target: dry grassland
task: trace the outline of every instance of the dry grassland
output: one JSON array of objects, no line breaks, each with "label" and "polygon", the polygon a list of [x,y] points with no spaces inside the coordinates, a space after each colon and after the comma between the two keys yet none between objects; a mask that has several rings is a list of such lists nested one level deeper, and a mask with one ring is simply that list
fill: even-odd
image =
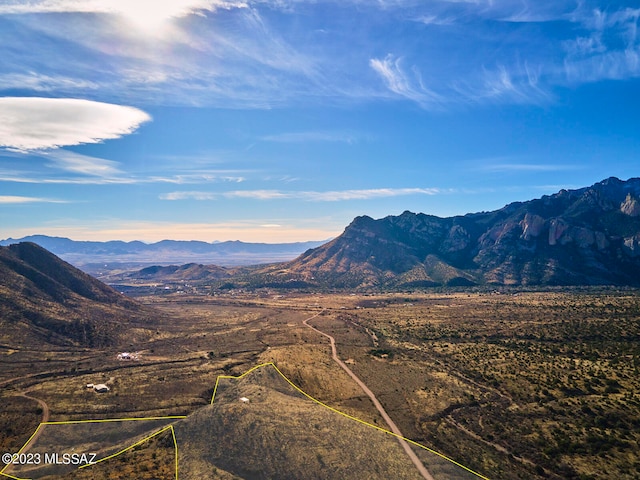
[{"label": "dry grassland", "polygon": [[[209,403],[217,375],[237,375],[260,363],[272,361],[297,385],[318,400],[374,424],[383,424],[370,401],[331,359],[327,339],[303,325],[303,320],[320,312],[310,323],[336,338],[339,355],[374,392],[406,436],[435,449],[490,478],[521,478],[634,479],[640,467],[640,297],[637,291],[586,290],[570,291],[503,293],[460,292],[369,295],[329,294],[231,294],[222,297],[175,295],[142,299],[160,310],[154,338],[142,344],[132,343],[125,349],[141,353],[138,361],[118,361],[117,350],[61,349],[5,349],[0,352],[0,427],[0,441],[7,451],[15,450],[30,436],[41,412],[36,402],[16,396],[24,392],[47,403],[53,421],[167,415],[189,415]],[[106,383],[112,390],[102,396],[85,387],[87,383]]]},{"label": "dry grassland", "polygon": [[369,297],[359,303],[359,309],[336,313],[336,317],[368,329],[378,337],[379,345],[368,350],[352,347],[341,347],[342,355],[355,358],[354,370],[376,392],[389,410],[398,412],[400,425],[408,435],[432,445],[468,465],[495,478],[636,478],[640,467],[639,445],[640,439],[640,299],[636,292],[591,291],[578,293],[557,292],[505,294],[396,295]]}]

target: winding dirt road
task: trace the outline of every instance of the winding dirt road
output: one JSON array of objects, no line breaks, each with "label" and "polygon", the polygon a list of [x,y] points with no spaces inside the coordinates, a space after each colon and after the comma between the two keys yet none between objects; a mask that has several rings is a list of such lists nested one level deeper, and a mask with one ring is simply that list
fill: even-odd
[{"label": "winding dirt road", "polygon": [[402,447],[425,480],[435,480],[434,478],[425,467],[407,442],[402,438],[403,436],[400,430],[387,413],[372,391],[367,386],[363,381],[359,379],[347,365],[338,357],[335,339],[334,337],[314,327],[307,322],[319,316],[323,312],[319,312],[303,321],[304,325],[329,339],[331,347],[333,360],[355,381],[371,400],[393,433],[397,435],[397,439]]},{"label": "winding dirt road", "polygon": [[25,392],[21,394],[20,395],[20,396],[36,401],[40,406],[42,409],[42,418],[41,423],[45,423],[49,421],[50,415],[50,410],[47,404],[43,400],[30,396]]},{"label": "winding dirt road", "polygon": [[[40,399],[30,396],[25,392],[24,392],[19,396],[36,401],[40,406],[42,410],[42,417],[41,424],[49,421],[50,415],[50,411],[49,407],[46,402]],[[40,427],[30,439],[28,443],[24,446],[21,453],[25,453],[29,450],[31,446],[35,444],[38,438],[44,429]]]},{"label": "winding dirt road", "polygon": [[[24,392],[17,395],[25,398],[36,401],[42,409],[42,418],[41,423],[45,423],[49,421],[50,415],[50,410],[48,405],[42,400],[31,396],[26,393],[28,392]],[[20,453],[26,453],[36,442],[43,430],[41,424],[34,434],[25,445],[21,448]],[[9,465],[2,469],[4,474],[13,467],[13,465]],[[6,475],[0,475],[1,477],[8,476]],[[7,477],[10,478],[16,478],[14,477]]]}]

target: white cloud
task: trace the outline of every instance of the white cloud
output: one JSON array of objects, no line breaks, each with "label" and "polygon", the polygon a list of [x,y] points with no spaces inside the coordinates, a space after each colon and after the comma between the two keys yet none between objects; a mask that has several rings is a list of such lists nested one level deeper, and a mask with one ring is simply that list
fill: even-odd
[{"label": "white cloud", "polygon": [[123,173],[118,167],[118,163],[113,161],[95,157],[88,156],[62,149],[56,149],[54,150],[42,152],[43,157],[50,159],[53,166],[62,170],[77,174],[107,178],[115,178],[119,176]]},{"label": "white cloud", "polygon": [[[39,16],[18,19],[26,31],[37,35],[12,38],[8,33],[0,84],[8,88],[25,88],[33,92],[51,92],[57,96],[100,96],[116,103],[132,103],[259,108],[290,105],[378,101],[384,99],[408,99],[429,110],[477,102],[547,103],[555,87],[607,78],[619,79],[640,76],[640,51],[637,40],[638,8],[594,7],[597,2],[510,0],[445,0],[434,2],[415,0],[77,0],[46,0],[12,1],[0,0],[0,13],[93,12],[99,15]],[[319,131],[267,136],[262,140],[288,142],[304,141],[351,142],[353,135]],[[124,23],[123,19],[146,22],[192,15],[154,30],[155,38]],[[351,15],[363,15],[358,28],[345,28]],[[311,14],[332,12],[338,3],[340,8],[319,23]],[[552,34],[541,22],[556,21]],[[66,47],[61,55],[58,40]],[[39,39],[47,39],[41,50]]]},{"label": "white cloud", "polygon": [[118,13],[128,16],[150,16],[162,18],[178,17],[204,11],[214,11],[219,8],[227,9],[232,8],[242,8],[247,6],[246,2],[222,0],[83,0],[32,0],[27,2],[17,2],[13,1],[0,3],[0,14],[46,13],[53,12],[94,13]]},{"label": "white cloud", "polygon": [[416,18],[416,21],[422,23],[426,25],[447,26],[455,24],[456,19],[452,17],[441,17],[437,15],[431,14],[426,14]]},{"label": "white cloud", "polygon": [[38,197],[14,196],[0,195],[0,204],[12,204],[35,203],[67,203],[67,202],[60,200],[51,199]]},{"label": "white cloud", "polygon": [[[472,101],[476,102],[493,101],[504,101],[516,103],[545,104],[554,97],[540,85],[541,66],[533,67],[526,64],[509,68],[504,65],[498,65],[493,71],[483,67],[482,72],[469,75],[469,79],[460,79],[451,86],[459,97],[457,101]],[[471,83],[470,79],[476,80]]]},{"label": "white cloud", "polygon": [[0,181],[5,182],[35,184],[68,185],[99,185],[122,184],[133,184],[138,182],[134,179],[118,177],[108,178],[99,177],[49,178],[43,178],[26,174],[4,174],[0,173]]},{"label": "white cloud", "polygon": [[240,190],[242,191],[225,192],[223,195],[228,198],[247,198],[261,200],[286,199],[296,198],[297,193],[293,192],[283,192],[276,190]]},{"label": "white cloud", "polygon": [[435,188],[382,188],[378,189],[370,189],[331,191],[320,192],[316,191],[290,191],[268,190],[244,190],[225,192],[218,194],[207,192],[187,191],[162,194],[159,199],[168,200],[214,200],[221,197],[228,198],[241,198],[263,200],[296,199],[313,202],[329,202],[355,200],[366,200],[378,198],[413,195],[435,195],[443,193],[447,193],[451,191]]},{"label": "white cloud", "polygon": [[412,195],[435,195],[443,192],[439,189],[435,188],[383,188],[379,189],[346,190],[340,191],[314,192],[301,192],[301,198],[310,201],[333,201],[356,200],[370,200],[368,199]]},{"label": "white cloud", "polygon": [[404,70],[402,66],[402,58],[395,58],[393,55],[389,54],[383,59],[372,58],[369,63],[370,67],[380,75],[390,90],[395,93],[401,96],[414,101],[424,106],[431,106],[441,101],[441,96],[424,86],[420,73],[414,66],[412,79]]},{"label": "white cloud", "polygon": [[[244,181],[244,177],[216,177],[211,175],[197,174],[192,174],[169,176],[154,176],[144,177],[132,175],[100,175],[100,166],[96,169],[89,164],[85,165],[76,165],[76,167],[86,169],[85,176],[63,177],[38,176],[32,173],[24,172],[0,172],[0,181],[5,182],[35,184],[54,184],[87,185],[132,184],[151,184],[155,183],[176,184],[205,184],[215,182],[240,183]],[[102,161],[112,163],[106,159]],[[182,194],[185,192],[175,192]]]},{"label": "white cloud", "polygon": [[596,82],[604,79],[617,80],[623,80],[640,76],[640,45],[639,47],[616,51],[608,51],[583,58],[567,58],[564,63],[564,70],[567,80],[572,83]]},{"label": "white cloud", "polygon": [[0,74],[0,83],[6,89],[23,89],[28,88],[34,91],[41,92],[53,92],[61,90],[98,90],[99,84],[89,80],[57,75],[49,75],[41,74],[32,71],[24,73],[14,73]]},{"label": "white cloud", "polygon": [[[583,30],[581,35],[562,44],[566,53],[564,61],[564,73],[568,81],[580,83],[598,81],[604,79],[626,79],[640,76],[640,40],[638,34],[640,15],[640,8],[621,8],[616,10],[610,9],[604,10],[596,9],[577,9],[571,18],[572,22],[581,25]],[[587,29],[587,35],[583,34]]]},{"label": "white cloud", "polygon": [[198,172],[194,173],[179,174],[172,176],[152,176],[146,179],[145,182],[150,183],[190,184],[199,184],[217,182],[242,183],[247,179],[242,176],[217,174],[212,172]]},{"label": "white cloud", "polygon": [[213,200],[217,197],[215,194],[207,192],[191,191],[183,191],[181,192],[172,192],[160,195],[159,198],[163,200],[169,200],[173,201],[178,200]]},{"label": "white cloud", "polygon": [[537,75],[525,66],[525,72],[516,79],[511,72],[509,72],[505,66],[501,65],[495,70],[490,72],[485,70],[483,90],[484,96],[494,98],[506,96],[514,100],[529,101],[536,97],[544,96],[543,92],[537,88]]},{"label": "white cloud", "polygon": [[[189,162],[181,162],[179,166],[175,161],[163,170],[172,174],[162,173],[162,169],[158,170],[158,174],[146,171],[142,172],[127,172],[122,170],[119,163],[111,160],[85,155],[63,149],[52,149],[43,151],[28,152],[31,158],[45,159],[44,165],[49,170],[0,169],[0,182],[39,184],[103,185],[116,184],[178,184],[241,183],[245,181],[245,177],[238,175],[239,170],[189,169],[182,173],[179,169]],[[3,155],[21,159],[25,157],[25,152],[18,152],[6,151]]]},{"label": "white cloud", "polygon": [[136,108],[92,101],[66,98],[62,99],[31,97],[0,97],[0,147],[25,151],[49,149],[65,146],[100,142],[104,140],[117,138],[133,133],[142,123],[152,120],[148,114]]}]

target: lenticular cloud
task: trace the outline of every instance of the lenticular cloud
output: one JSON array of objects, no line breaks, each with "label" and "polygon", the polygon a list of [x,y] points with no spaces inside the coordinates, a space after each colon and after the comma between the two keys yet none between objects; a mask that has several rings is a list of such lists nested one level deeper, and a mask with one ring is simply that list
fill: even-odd
[{"label": "lenticular cloud", "polygon": [[138,108],[78,99],[60,99],[29,97],[0,97],[0,147],[23,151],[48,149],[90,143],[98,143],[105,140],[118,138],[133,133],[142,123],[152,120],[148,114]]}]

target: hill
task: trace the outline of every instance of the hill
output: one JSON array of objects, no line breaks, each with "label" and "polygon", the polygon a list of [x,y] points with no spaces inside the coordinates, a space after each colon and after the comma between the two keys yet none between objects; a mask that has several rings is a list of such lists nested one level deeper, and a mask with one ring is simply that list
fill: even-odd
[{"label": "hill", "polygon": [[33,243],[20,243],[0,248],[0,308],[1,342],[8,345],[44,343],[58,345],[98,346],[118,343],[126,333],[129,337],[137,331],[135,325],[146,320],[153,312],[65,262],[43,248]]},{"label": "hill", "polygon": [[367,216],[356,217],[339,237],[324,245],[308,251],[293,261],[264,268],[244,279],[247,285],[291,285],[332,288],[410,288],[424,286],[466,286],[479,284],[502,285],[640,285],[640,178],[623,181],[612,177],[589,187],[573,190],[566,190],[531,201],[512,203],[499,210],[445,218],[406,211],[402,214],[375,220]]},{"label": "hill", "polygon": [[183,265],[155,266],[147,267],[139,271],[132,274],[123,275],[123,277],[132,277],[143,280],[155,280],[179,282],[187,280],[191,281],[196,280],[222,279],[230,277],[233,270],[228,269],[214,265],[205,265],[191,263]]},{"label": "hill", "polygon": [[[270,366],[266,365],[240,378],[220,379],[213,405],[202,408],[174,425],[178,444],[183,453],[180,458],[180,479],[217,478],[294,478],[317,479],[355,478],[379,479],[417,479],[422,478],[393,436],[343,416],[311,400],[295,389]],[[423,462],[436,478],[453,478],[470,479],[479,477],[425,450],[416,448]]]},{"label": "hill", "polygon": [[[78,445],[89,446],[99,459],[106,459],[86,468],[79,469],[73,465],[28,465],[15,467],[9,472],[17,477],[87,479],[154,479],[161,478],[237,480],[248,479],[342,479],[346,478],[387,479],[419,479],[423,478],[393,435],[376,427],[346,416],[306,396],[286,380],[272,364],[264,364],[239,377],[220,377],[216,383],[214,403],[197,409],[183,419],[153,419],[137,421],[75,423],[48,425],[32,447],[31,452],[59,452],[79,450]],[[424,448],[414,445],[416,454],[434,479],[472,480],[482,477]]]}]

